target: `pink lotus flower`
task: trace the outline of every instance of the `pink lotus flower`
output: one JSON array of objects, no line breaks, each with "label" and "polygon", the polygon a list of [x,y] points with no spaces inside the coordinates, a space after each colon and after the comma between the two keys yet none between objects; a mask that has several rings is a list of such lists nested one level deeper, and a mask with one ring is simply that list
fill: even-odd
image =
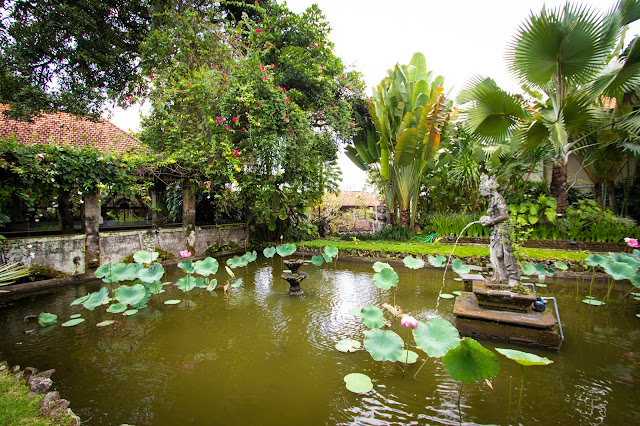
[{"label": "pink lotus flower", "polygon": [[192,253],[190,251],[186,250],[181,250],[180,252],[179,250],[179,255],[184,258],[191,257],[192,255]]},{"label": "pink lotus flower", "polygon": [[418,326],[418,321],[414,318],[412,316],[406,315],[402,317],[401,321],[401,325],[407,327],[414,328]]},{"label": "pink lotus flower", "polygon": [[238,120],[238,117],[233,117],[232,120],[234,122],[238,122],[239,118]]},{"label": "pink lotus flower", "polygon": [[630,238],[624,238],[625,241],[629,247],[638,248],[640,247],[640,245],[638,241],[638,239]]}]

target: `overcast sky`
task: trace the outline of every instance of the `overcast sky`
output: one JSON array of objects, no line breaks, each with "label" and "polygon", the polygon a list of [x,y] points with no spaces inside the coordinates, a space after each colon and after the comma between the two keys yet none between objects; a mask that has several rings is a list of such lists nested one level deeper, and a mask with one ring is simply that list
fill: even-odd
[{"label": "overcast sky", "polygon": [[[336,55],[342,58],[344,64],[362,73],[369,89],[368,94],[386,75],[386,71],[397,63],[406,64],[414,52],[421,52],[426,56],[428,70],[445,77],[445,89],[454,95],[475,75],[491,77],[503,88],[510,91],[518,91],[518,85],[509,75],[504,58],[507,47],[521,24],[533,12],[537,14],[545,3],[549,9],[566,3],[559,0],[391,0],[287,0],[287,5],[294,12],[301,13],[311,4],[316,3],[324,13],[332,28],[330,39],[334,42]],[[342,189],[361,190],[366,175],[352,164],[345,156],[341,155],[339,163],[343,171]],[[132,108],[126,111],[114,111],[112,121],[125,130],[131,129],[135,131],[139,129],[138,109]],[[615,0],[586,0],[581,3],[603,13],[613,6]],[[631,33],[638,33],[637,27],[633,27]]]}]

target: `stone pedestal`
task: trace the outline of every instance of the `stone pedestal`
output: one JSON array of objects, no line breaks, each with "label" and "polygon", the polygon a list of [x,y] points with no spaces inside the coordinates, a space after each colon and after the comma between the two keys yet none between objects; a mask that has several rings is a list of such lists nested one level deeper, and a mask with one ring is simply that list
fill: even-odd
[{"label": "stone pedestal", "polygon": [[97,191],[89,191],[84,194],[83,215],[83,230],[85,234],[85,270],[97,269],[100,265],[100,240],[99,227],[101,214],[99,198]]},{"label": "stone pedestal", "polygon": [[295,273],[284,273],[280,276],[289,283],[290,287],[289,295],[297,296],[304,294],[300,287],[300,282],[307,277],[307,273],[303,272],[297,272]]}]

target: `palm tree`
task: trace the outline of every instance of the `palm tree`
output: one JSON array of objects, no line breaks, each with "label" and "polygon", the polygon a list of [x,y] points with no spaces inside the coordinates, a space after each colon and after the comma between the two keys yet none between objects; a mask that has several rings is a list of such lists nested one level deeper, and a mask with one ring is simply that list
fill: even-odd
[{"label": "palm tree", "polygon": [[598,129],[598,125],[606,120],[608,112],[595,104],[604,97],[614,97],[640,89],[640,43],[636,37],[623,54],[619,54],[626,26],[640,17],[640,0],[620,0],[608,14],[599,14],[586,7],[568,3],[554,10],[543,9],[538,15],[531,14],[521,26],[508,51],[509,68],[532,100],[526,103],[522,96],[512,95],[502,90],[490,79],[476,78],[458,97],[458,103],[467,103],[466,116],[469,129],[473,134],[490,143],[499,143],[509,139],[520,146],[523,152],[544,145],[551,147],[553,164],[550,193],[557,201],[559,214],[566,212],[567,164],[570,157],[580,146],[585,137]]}]

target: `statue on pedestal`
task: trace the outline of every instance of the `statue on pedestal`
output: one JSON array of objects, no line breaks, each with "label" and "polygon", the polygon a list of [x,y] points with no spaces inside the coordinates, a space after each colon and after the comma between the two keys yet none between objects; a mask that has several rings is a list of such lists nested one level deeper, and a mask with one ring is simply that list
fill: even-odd
[{"label": "statue on pedestal", "polygon": [[490,239],[490,259],[493,269],[492,282],[507,283],[512,287],[520,282],[520,275],[518,266],[513,253],[515,249],[511,244],[509,238],[511,231],[508,212],[506,203],[503,197],[497,190],[499,186],[494,176],[490,178],[483,173],[479,187],[480,192],[483,197],[490,197],[489,205],[487,215],[480,218],[480,222],[484,227],[493,227]]}]

